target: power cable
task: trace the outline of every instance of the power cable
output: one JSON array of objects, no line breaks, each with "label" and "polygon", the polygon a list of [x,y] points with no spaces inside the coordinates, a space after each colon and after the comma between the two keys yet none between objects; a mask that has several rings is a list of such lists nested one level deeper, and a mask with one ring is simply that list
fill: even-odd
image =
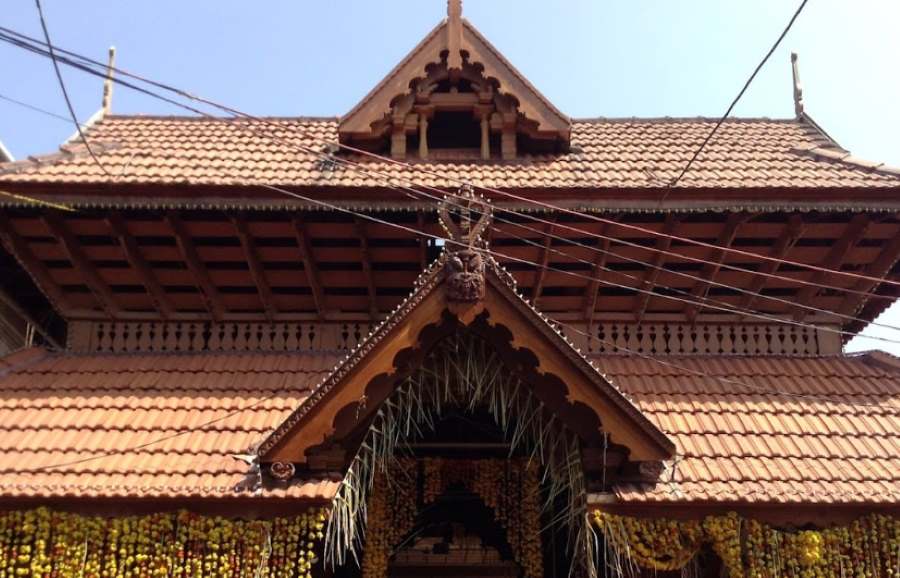
[{"label": "power cable", "polygon": [[[615,344],[610,343],[608,344],[612,346],[629,353],[638,355],[669,366],[674,367],[691,372],[695,373],[703,377],[707,378],[711,378],[730,383],[731,384],[743,385],[749,387],[749,384],[744,384],[740,382],[726,378],[722,378],[717,376],[712,376],[708,374],[694,370],[690,368],[686,368],[669,362],[662,362],[662,360],[657,359],[638,352],[633,351]],[[225,415],[195,427],[192,431],[202,428],[232,416],[247,410],[254,406],[264,402],[265,400],[270,399],[274,397],[274,393],[273,396],[265,398],[259,400],[255,403]],[[37,471],[54,468],[62,467],[65,465],[73,465],[78,463],[82,463],[85,461],[89,461],[93,459],[99,459],[103,457],[107,457],[109,455],[114,455],[111,453],[105,454],[71,462],[64,464],[59,464],[51,466],[45,466],[41,468],[34,470]],[[142,444],[133,448],[129,450],[124,450],[120,453],[124,453],[130,451],[134,451],[146,447],[155,443],[159,443],[167,439],[171,439],[180,435],[191,432],[187,432],[179,432],[170,436]],[[819,396],[808,396],[800,394],[792,394],[798,397],[808,398],[825,399],[829,399]],[[603,341],[570,327],[570,329],[575,331],[584,335],[590,339],[596,339],[599,341],[603,342]],[[763,390],[769,393],[775,393],[783,395],[793,395],[785,392],[773,392],[769,390]],[[279,190],[283,193],[290,193],[282,189],[278,189],[275,187],[266,186],[266,188],[273,188]],[[653,293],[653,295],[660,297],[667,297],[664,295]],[[874,407],[884,407],[879,404],[870,404]],[[87,146],[87,141],[82,133],[82,138]],[[318,202],[314,200],[307,198],[309,202]],[[367,217],[367,215],[357,214],[358,216],[363,217]],[[386,222],[382,224],[393,225],[392,223]],[[36,1],[40,10],[40,5],[39,0]],[[47,41],[48,46],[50,46],[49,37]],[[427,236],[427,233],[421,232],[419,233]],[[558,271],[563,273],[567,273],[569,272],[563,271]],[[340,208],[336,206],[332,208],[338,209]],[[868,404],[856,404],[859,405],[870,405]],[[803,4],[805,6],[806,0],[804,0]],[[520,260],[526,263],[528,262],[525,260]],[[54,65],[56,66],[55,58],[54,60]],[[450,241],[450,240],[445,239],[445,242]],[[52,46],[50,49],[52,55]],[[506,258],[510,258],[510,256],[505,256]],[[57,74],[59,72],[57,66]],[[81,131],[79,125],[79,133]],[[68,97],[66,97],[67,101],[68,104]],[[78,126],[77,119],[76,121],[75,121]],[[46,26],[45,28],[45,34],[46,32]],[[71,111],[71,105],[70,107],[70,113]],[[91,153],[93,157],[93,152],[91,152]],[[63,88],[64,92],[66,90]],[[97,160],[95,156],[95,160]],[[42,22],[43,24],[43,17]],[[801,7],[802,10],[802,4]],[[61,82],[61,76],[60,79]]]},{"label": "power cable", "polygon": [[[738,94],[690,159],[680,173],[669,184],[670,189],[676,186],[688,171],[729,115],[748,89],[750,85],[785,37],[807,4],[808,0],[803,0],[782,32],[776,41],[772,46],[747,80]],[[660,200],[660,204],[665,200],[669,193],[668,189]]]},{"label": "power cable", "polygon": [[[745,251],[731,247],[721,247],[698,240],[664,233],[627,223],[611,221],[591,213],[581,212],[485,186],[479,185],[416,165],[374,153],[342,143],[305,133],[298,133],[307,139],[352,152],[396,166],[400,166],[461,185],[467,185],[480,190],[514,199],[520,202],[532,204],[550,210],[574,215],[610,225],[614,225],[651,235],[749,257],[805,269],[863,280],[900,286],[900,281],[829,268]],[[205,104],[232,115],[266,124],[271,124],[264,119],[168,85],[142,77],[119,68],[111,68],[114,72],[171,92],[199,103]],[[777,278],[789,282],[816,286],[821,288],[847,292],[846,288],[794,279],[723,264],[723,267],[749,274]],[[190,111],[214,118],[218,118],[162,96],[114,79],[115,81]],[[94,66],[107,67],[106,64],[72,52],[59,49],[60,51],[74,56]],[[25,35],[0,26],[0,31],[13,34],[34,43],[44,44]],[[84,65],[70,61],[72,66],[105,78],[105,73],[95,71]],[[666,254],[690,260],[703,261],[688,256],[661,251]],[[21,41],[0,36],[0,40],[20,45]],[[41,49],[28,45],[27,50],[39,53]],[[572,230],[591,236],[591,232],[579,229]],[[879,298],[884,296],[869,294],[873,297]]]},{"label": "power cable", "polygon": [[[828,396],[799,394],[777,390],[772,390],[737,380],[709,374],[686,366],[663,360],[591,335],[568,324],[547,320],[553,325],[562,326],[589,339],[609,346],[617,350],[661,364],[665,366],[730,385],[738,385],[762,393],[785,396],[804,400],[823,401],[830,403],[849,403],[845,400]],[[31,469],[17,471],[17,473],[32,473],[76,465],[104,458],[133,452],[162,442],[198,431],[260,405],[286,391],[286,386],[273,393],[260,399],[253,403],[188,429],[184,430],[122,450],[111,450],[97,455]],[[464,245],[455,240],[434,235],[360,213],[322,201],[318,201],[301,195],[304,200],[319,204],[333,210],[345,212],[381,224],[408,230],[452,244]],[[851,405],[882,409],[890,406],[874,403],[864,403],[852,401]],[[259,185],[265,188],[270,188],[292,196],[297,195],[290,191],[269,185]]]},{"label": "power cable", "polygon": [[[13,98],[0,93],[0,100],[8,102],[30,110],[62,121],[67,124],[71,124],[71,118],[47,110]],[[86,125],[80,125],[83,127]]]},{"label": "power cable", "polygon": [[94,161],[108,177],[110,174],[97,157],[90,145],[82,129],[82,125],[79,122],[68,94],[54,50],[54,46],[51,42],[48,30],[40,0],[35,0],[36,7],[39,15],[41,25],[49,53],[59,85],[72,120],[83,143]]},{"label": "power cable", "polygon": [[[740,250],[732,247],[721,247],[701,241],[659,232],[632,224],[611,220],[513,194],[488,187],[477,185],[398,160],[389,158],[344,144],[301,132],[301,136],[310,140],[353,152],[391,164],[401,166],[440,178],[511,198],[522,202],[534,204],[551,210],[575,215],[607,224],[638,231],[647,234],[727,252],[740,254],[751,258],[774,262],[817,271],[862,279],[878,283],[882,282],[900,286],[900,282],[884,277],[880,278],[803,263]],[[257,121],[263,124],[274,124],[266,120],[181,90],[114,67],[115,72],[177,94],[185,98],[211,106],[237,117]],[[787,282],[847,293],[859,294],[868,298],[889,299],[893,297],[870,292],[858,291],[821,282],[811,282],[722,263],[717,266],[751,275],[777,279]],[[192,112],[219,120],[220,118],[123,81],[116,78],[114,81]],[[640,248],[699,263],[709,263],[707,261],[679,253],[632,244]],[[42,49],[29,45],[22,46],[22,41],[0,36],[4,40],[40,54]],[[595,233],[560,223],[559,226],[588,236],[597,236]],[[70,65],[101,77],[101,74],[85,65],[69,61]],[[102,63],[80,55],[75,56],[97,66],[107,66]],[[40,42],[0,26],[1,31],[6,31],[34,42]],[[621,243],[630,244],[622,239],[616,240]],[[319,154],[315,151],[308,150],[312,154]],[[62,51],[69,54],[75,54],[68,51]]]},{"label": "power cable", "polygon": [[[663,294],[631,287],[624,285],[611,283],[607,281],[583,275],[579,275],[572,272],[553,268],[548,268],[564,274],[575,275],[587,279],[610,285],[616,286],[620,288],[663,298],[673,299],[696,306],[704,306],[718,310],[733,313],[737,312],[742,315],[753,317],[779,323],[786,323],[806,327],[820,329],[827,331],[837,331],[830,328],[823,328],[794,321],[789,321],[775,317],[755,314],[751,311],[733,308],[732,306],[724,302],[718,302],[724,305],[718,307],[708,305],[709,302],[716,301],[704,297],[704,303],[679,299]],[[154,93],[143,89],[143,91],[152,96],[156,96],[181,107],[205,116],[212,116],[197,109],[157,95]],[[298,145],[291,145],[305,152],[322,157],[324,153],[317,151]],[[331,159],[344,164],[362,166],[356,163],[335,157],[330,157]],[[634,261],[652,267],[660,267],[635,259],[631,259],[627,257],[622,258]],[[625,276],[634,279],[636,277],[620,272],[609,270],[610,272]],[[542,267],[542,265],[525,260],[521,262],[538,267]],[[718,285],[727,287],[740,292],[742,289],[718,283]],[[839,332],[843,335],[855,336],[855,333],[845,331]],[[413,189],[406,189],[418,195],[425,194],[420,191]],[[653,250],[651,249],[634,243],[630,244],[645,250]],[[668,288],[677,293],[687,294],[687,292],[672,288]],[[608,237],[617,242],[621,242],[625,244],[629,244],[629,242],[622,240]],[[758,293],[753,294],[762,298],[767,298],[769,297]],[[835,313],[824,310],[819,310],[819,312],[830,314]],[[515,260],[511,256],[500,254],[506,258]],[[584,245],[587,248],[594,250],[599,250],[596,248]],[[256,133],[251,127],[244,127],[246,128]],[[886,338],[880,338],[883,340],[894,342]],[[708,261],[698,260],[704,263],[711,263]],[[92,71],[87,69],[87,72],[95,73]],[[866,322],[866,320],[858,319],[862,322]],[[572,242],[571,240],[563,239],[568,242]],[[263,136],[271,138],[268,134]],[[721,263],[716,266],[724,266]],[[644,280],[638,280],[640,284]],[[557,249],[553,251],[559,252]],[[568,254],[562,253],[563,254],[568,256]],[[442,193],[442,191],[435,189]],[[510,209],[503,209],[508,211]]]}]

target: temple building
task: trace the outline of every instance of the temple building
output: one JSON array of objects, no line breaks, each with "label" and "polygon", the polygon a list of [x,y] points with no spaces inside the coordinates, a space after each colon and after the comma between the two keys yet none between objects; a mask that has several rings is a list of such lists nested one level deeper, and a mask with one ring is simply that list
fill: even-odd
[{"label": "temple building", "polygon": [[900,295],[900,170],[853,157],[806,112],[794,58],[794,118],[728,118],[686,172],[687,164],[718,118],[571,119],[550,102],[465,18],[460,0],[450,0],[448,14],[367,96],[341,118],[113,115],[109,88],[125,74],[111,67],[104,104],[84,134],[54,153],[0,164],[0,300],[28,344],[0,358],[0,576],[47,578],[502,576],[533,578],[666,575],[743,578],[884,578],[900,576],[900,360],[880,351],[846,356],[842,346]]}]

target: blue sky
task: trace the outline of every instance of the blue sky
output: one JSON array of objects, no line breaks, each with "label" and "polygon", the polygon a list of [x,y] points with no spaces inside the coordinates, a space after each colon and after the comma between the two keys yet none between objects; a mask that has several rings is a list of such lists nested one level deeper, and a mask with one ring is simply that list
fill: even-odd
[{"label": "blue sky", "polygon": [[[445,15],[445,0],[333,0],[329,2],[275,1],[248,2],[200,0],[42,0],[55,44],[103,60],[109,45],[117,45],[117,65],[258,115],[340,115],[348,110]],[[789,19],[799,2],[784,0],[608,0],[464,0],[464,14],[559,108],[571,116],[720,116]],[[900,166],[900,80],[895,59],[900,52],[900,3],[896,0],[810,0],[794,27],[735,110],[737,116],[792,117],[790,51],[798,51],[807,111],[843,146],[859,156]],[[0,94],[64,115],[65,108],[49,61],[4,44],[0,48]],[[52,152],[74,131],[72,125],[0,100],[0,139],[16,157]],[[79,119],[84,121],[100,106],[101,81],[72,70],[63,70]],[[38,37],[40,28],[33,0],[5,0],[0,23]],[[117,86],[113,102],[114,112],[172,114],[180,111]],[[881,321],[900,326],[900,307],[895,307]],[[857,341],[854,349],[887,345]]]}]

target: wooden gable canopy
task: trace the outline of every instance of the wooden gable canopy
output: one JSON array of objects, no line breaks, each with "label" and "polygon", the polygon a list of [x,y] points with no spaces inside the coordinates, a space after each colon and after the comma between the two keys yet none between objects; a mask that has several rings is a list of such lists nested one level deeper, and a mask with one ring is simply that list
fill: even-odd
[{"label": "wooden gable canopy", "polygon": [[[462,18],[460,0],[450,0],[447,18],[440,24],[381,81],[368,95],[340,120],[338,132],[342,143],[380,152],[387,141],[393,158],[406,158],[409,142],[417,143],[418,158],[429,158],[432,148],[463,148],[472,144],[484,161],[497,156],[506,159],[516,158],[520,145],[532,152],[557,152],[567,150],[571,135],[571,121],[548,100],[485,39],[472,24]],[[472,127],[468,137],[458,129],[467,124]],[[453,132],[452,136],[437,133],[444,130]]]},{"label": "wooden gable canopy", "polygon": [[[508,371],[519,373],[540,400],[584,438],[590,439],[602,429],[610,443],[627,448],[628,458],[635,463],[659,463],[674,456],[674,444],[544,318],[515,291],[515,281],[494,261],[487,258],[479,280],[478,258],[447,250],[422,277],[410,297],[341,362],[300,407],[289,416],[258,448],[261,463],[270,464],[277,477],[296,467],[317,469],[310,459],[316,451],[331,445],[369,419],[400,381],[418,366],[436,343],[450,335],[468,331],[489,342],[496,350],[504,352]],[[343,456],[337,456],[337,465],[343,461]]]}]

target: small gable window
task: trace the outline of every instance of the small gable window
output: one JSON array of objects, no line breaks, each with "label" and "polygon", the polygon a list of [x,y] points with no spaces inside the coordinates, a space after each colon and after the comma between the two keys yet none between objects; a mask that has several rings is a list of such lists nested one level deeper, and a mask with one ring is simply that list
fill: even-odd
[{"label": "small gable window", "polygon": [[450,2],[447,19],[430,34],[368,95],[340,121],[338,132],[341,143],[401,160],[511,160],[525,155],[563,153],[568,150],[572,122],[545,98],[468,22],[461,18],[461,3]]}]

